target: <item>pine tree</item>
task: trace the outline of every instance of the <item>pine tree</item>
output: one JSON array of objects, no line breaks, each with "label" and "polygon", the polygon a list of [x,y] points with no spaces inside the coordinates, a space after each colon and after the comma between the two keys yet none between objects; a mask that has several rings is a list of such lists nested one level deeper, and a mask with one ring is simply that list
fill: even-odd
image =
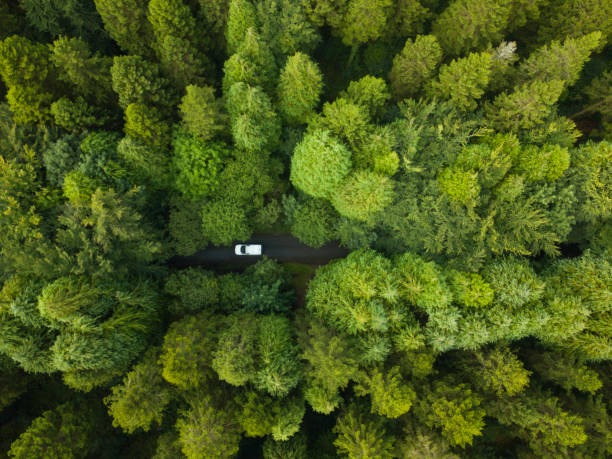
[{"label": "pine tree", "polygon": [[193,85],[186,86],[186,92],[179,107],[183,123],[189,132],[203,141],[207,141],[226,130],[226,118],[222,101],[215,98],[214,92],[214,88],[207,86],[200,87]]},{"label": "pine tree", "polygon": [[274,57],[268,45],[253,28],[249,28],[246,32],[243,40],[235,54],[231,55],[224,65],[224,75],[222,83],[224,95],[227,97],[228,92],[235,83],[240,82],[253,86],[261,86],[268,95],[273,94],[273,90],[276,85],[276,80],[278,71]]},{"label": "pine tree", "polygon": [[195,394],[188,399],[188,409],[182,412],[176,424],[176,428],[179,433],[179,441],[183,454],[189,459],[195,459],[204,457],[219,459],[232,456],[238,452],[241,435],[236,416],[236,409],[231,401],[224,401],[221,394],[205,394]]},{"label": "pine tree", "polygon": [[599,30],[603,36],[596,51],[601,51],[610,38],[612,31],[612,5],[605,0],[557,0],[552,8],[547,8],[538,31],[538,40],[543,43],[553,40],[559,40],[569,38],[578,38]]},{"label": "pine tree", "polygon": [[358,378],[358,383],[355,387],[356,395],[369,395],[372,403],[372,412],[384,416],[391,418],[397,418],[408,412],[416,400],[416,394],[410,383],[406,382],[400,372],[399,367],[394,366],[388,370],[379,367],[375,367],[364,373]]},{"label": "pine tree", "polygon": [[227,44],[227,55],[231,55],[237,52],[245,39],[246,34],[249,29],[256,27],[256,10],[252,3],[248,0],[229,0],[229,9],[227,19],[227,24],[225,32],[225,36]]},{"label": "pine tree", "polygon": [[286,63],[281,72],[278,85],[278,105],[280,113],[287,122],[293,124],[300,124],[307,123],[310,117],[314,115],[314,110],[317,106],[323,89],[322,75],[316,63],[311,60],[308,55],[298,52],[288,58]]},{"label": "pine tree", "polygon": [[331,197],[331,201],[335,209],[342,215],[360,221],[366,221],[376,214],[384,210],[393,201],[393,182],[388,178],[376,173],[369,171],[357,171],[350,174],[340,183],[338,187],[333,193]]},{"label": "pine tree", "polygon": [[553,41],[531,53],[527,59],[520,64],[517,70],[518,82],[524,82],[536,79],[546,82],[552,80],[563,80],[567,87],[572,85],[578,80],[581,71],[591,54],[598,46],[602,39],[602,34],[598,31],[579,38],[566,38],[562,44],[558,41]]},{"label": "pine tree", "polygon": [[393,457],[393,450],[394,438],[386,431],[383,419],[379,417],[367,414],[362,404],[352,402],[337,419],[334,431],[337,437],[334,443],[339,454],[345,455],[351,458],[360,459],[371,458],[375,457],[385,459]]},{"label": "pine tree", "polygon": [[146,56],[152,55],[151,45],[153,42],[153,34],[150,23],[147,19],[147,6],[148,2],[145,0],[138,0],[135,2],[131,0],[94,0],[96,8],[102,18],[105,28],[108,33],[117,43],[123,50],[131,54]]},{"label": "pine tree", "polygon": [[349,172],[351,167],[350,152],[343,144],[330,135],[329,131],[315,131],[306,135],[296,147],[292,160],[291,169],[291,181],[296,188],[314,197],[323,198],[328,198],[333,195],[340,183]]},{"label": "pine tree", "polygon": [[7,38],[0,43],[0,74],[8,90],[6,97],[16,122],[22,124],[46,122],[50,117],[50,106],[59,89],[56,79],[55,70],[50,60],[50,51],[45,45],[33,42],[24,37],[15,35]]},{"label": "pine tree", "polygon": [[265,152],[270,151],[276,146],[280,136],[281,122],[273,107],[269,97],[258,87],[251,87],[241,82],[233,85],[226,95],[227,110],[230,120],[231,132],[236,146],[249,152]]},{"label": "pine tree", "polygon": [[87,43],[77,38],[60,37],[53,44],[51,59],[60,72],[59,78],[75,86],[80,96],[101,104],[111,102],[113,97],[110,74],[110,69],[112,62],[111,57],[92,56]]},{"label": "pine tree", "polygon": [[435,36],[431,35],[419,35],[414,40],[408,39],[405,44],[403,49],[393,60],[393,66],[389,75],[393,92],[394,98],[399,100],[407,97],[411,97],[417,94],[425,83],[429,82],[442,59],[442,51]]},{"label": "pine tree", "polygon": [[481,98],[484,93],[489,81],[491,75],[492,65],[491,55],[487,52],[481,53],[470,53],[467,57],[453,60],[451,63],[442,66],[439,73],[438,80],[433,82],[431,86],[431,91],[433,95],[442,99],[447,99],[461,111],[474,111],[477,107],[477,100]]},{"label": "pine tree", "polygon": [[96,435],[100,433],[96,426],[95,414],[90,404],[73,401],[62,404],[51,410],[44,411],[41,416],[35,418],[31,425],[12,443],[8,455],[18,459],[36,457],[43,459],[48,459],[60,457],[65,458],[76,458],[86,456]]},{"label": "pine tree", "polygon": [[152,348],[147,351],[141,361],[133,367],[131,371],[125,376],[121,384],[113,387],[109,396],[104,400],[114,425],[122,428],[125,432],[130,433],[140,429],[148,432],[155,424],[161,425],[164,413],[173,396],[171,389],[163,380],[161,376],[161,366],[157,360],[159,356],[159,349]]},{"label": "pine tree", "polygon": [[468,51],[477,50],[482,50],[490,44],[495,44],[501,41],[510,22],[512,9],[512,0],[454,0],[447,7],[436,19],[432,26],[432,32],[437,38],[443,50],[449,55],[456,56],[464,54]]},{"label": "pine tree", "polygon": [[310,22],[306,16],[302,2],[295,2],[291,0],[264,0],[257,3],[257,15],[258,29],[261,33],[262,38],[269,44],[278,64],[282,64],[287,57],[299,53],[311,54],[321,41],[321,37],[316,27]]},{"label": "pine tree", "polygon": [[442,434],[450,444],[462,447],[472,443],[473,437],[481,435],[484,424],[483,420],[485,413],[479,406],[482,400],[464,384],[450,385],[444,382],[437,382],[432,389],[427,391],[420,399],[416,409],[416,416],[429,427],[442,428]]},{"label": "pine tree", "polygon": [[564,82],[560,80],[536,81],[519,86],[512,93],[505,92],[496,97],[494,101],[485,107],[487,118],[492,127],[499,130],[517,131],[521,129],[530,129],[542,123],[545,118],[551,114],[553,105],[557,102],[564,88]]},{"label": "pine tree", "polygon": [[217,333],[221,326],[221,318],[206,311],[197,315],[187,316],[182,320],[173,322],[165,336],[159,361],[162,366],[161,374],[166,381],[184,390],[190,390],[201,386],[215,376],[211,368],[213,355],[217,342]]}]

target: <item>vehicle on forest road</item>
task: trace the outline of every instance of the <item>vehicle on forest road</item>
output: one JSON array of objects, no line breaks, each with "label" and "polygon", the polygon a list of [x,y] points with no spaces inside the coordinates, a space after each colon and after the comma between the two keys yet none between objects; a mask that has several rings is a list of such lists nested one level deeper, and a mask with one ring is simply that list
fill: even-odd
[{"label": "vehicle on forest road", "polygon": [[235,254],[240,256],[244,255],[253,256],[257,256],[262,255],[262,244],[236,244],[235,247]]}]

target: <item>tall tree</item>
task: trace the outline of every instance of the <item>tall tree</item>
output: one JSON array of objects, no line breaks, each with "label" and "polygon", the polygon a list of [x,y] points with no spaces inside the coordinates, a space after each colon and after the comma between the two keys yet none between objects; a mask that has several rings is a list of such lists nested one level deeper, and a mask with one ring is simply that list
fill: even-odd
[{"label": "tall tree", "polygon": [[416,95],[424,85],[432,78],[435,71],[442,59],[442,51],[435,36],[431,35],[419,35],[414,40],[410,39],[406,40],[404,47],[400,53],[393,60],[393,66],[389,75],[395,99],[401,99]]},{"label": "tall tree", "polygon": [[289,123],[294,124],[302,124],[308,122],[318,104],[323,88],[322,75],[316,63],[313,62],[308,55],[299,52],[287,58],[287,61],[280,74],[278,89],[279,110],[284,119]]},{"label": "tall tree", "polygon": [[490,44],[494,45],[501,41],[509,24],[513,4],[512,0],[454,0],[448,6],[436,19],[432,26],[433,33],[437,38],[445,53],[455,56],[461,55],[473,50],[482,50]]},{"label": "tall tree", "polygon": [[108,33],[117,43],[123,50],[131,54],[146,56],[152,55],[151,45],[153,42],[153,34],[150,23],[147,19],[147,8],[148,2],[145,0],[137,0],[136,2],[129,0],[94,0],[96,8],[102,18],[105,28]]}]

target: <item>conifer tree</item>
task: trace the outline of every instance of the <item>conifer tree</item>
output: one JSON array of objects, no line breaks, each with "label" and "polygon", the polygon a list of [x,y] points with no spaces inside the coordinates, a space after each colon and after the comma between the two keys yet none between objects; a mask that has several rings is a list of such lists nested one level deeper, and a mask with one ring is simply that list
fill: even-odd
[{"label": "conifer tree", "polygon": [[519,86],[512,93],[505,92],[496,97],[494,101],[486,107],[486,112],[490,125],[497,129],[515,131],[532,128],[543,122],[545,118],[551,114],[553,105],[557,102],[564,88],[564,82],[560,80],[536,81]]},{"label": "conifer tree", "polygon": [[314,110],[318,104],[323,87],[322,79],[322,75],[316,63],[311,60],[308,55],[299,52],[287,58],[287,61],[280,74],[278,89],[278,104],[280,113],[287,122],[293,124],[302,124],[308,122],[309,118],[314,115]]},{"label": "conifer tree", "polygon": [[348,175],[339,185],[330,198],[335,209],[342,215],[360,221],[366,221],[375,214],[384,210],[384,208],[391,204],[393,197],[393,182],[388,178],[376,173],[363,170],[365,171],[357,171]]},{"label": "conifer tree", "polygon": [[433,82],[431,88],[431,92],[437,97],[448,100],[461,111],[474,111],[477,106],[477,100],[481,98],[489,82],[492,68],[492,64],[491,55],[487,52],[481,53],[470,53],[467,57],[453,60],[451,63],[442,66],[439,73],[438,80]]},{"label": "conifer tree", "polygon": [[602,37],[601,33],[597,31],[579,38],[567,38],[563,42],[553,41],[531,53],[528,58],[519,65],[517,72],[519,83],[536,79],[543,81],[563,80],[567,86],[572,86],[578,79],[581,71],[593,51],[597,49]]},{"label": "conifer tree", "polygon": [[394,438],[386,431],[383,419],[379,417],[367,414],[363,404],[352,402],[337,419],[334,432],[338,436],[334,442],[338,453],[353,458],[359,458],[363,459],[373,457],[385,459],[393,457],[393,450]]},{"label": "conifer tree", "polygon": [[186,92],[179,107],[183,123],[189,132],[203,141],[209,140],[221,133],[226,129],[226,118],[222,101],[215,98],[214,88],[207,86],[202,87],[193,85],[186,86]]},{"label": "conifer tree", "polygon": [[333,195],[340,183],[349,172],[351,167],[350,152],[342,143],[337,140],[327,131],[315,131],[305,136],[296,148],[292,158],[291,171],[291,182],[300,190],[314,197],[323,198],[328,198]]},{"label": "conifer tree", "polygon": [[393,66],[389,75],[393,92],[394,98],[398,100],[416,95],[425,83],[429,82],[435,71],[442,59],[442,51],[435,36],[431,35],[419,35],[414,40],[410,39],[407,40],[402,50],[393,60]]},{"label": "conifer tree", "polygon": [[227,46],[227,55],[231,55],[237,52],[242,43],[244,42],[247,31],[251,28],[256,28],[256,11],[254,6],[250,0],[230,0],[225,35]]},{"label": "conifer tree", "polygon": [[372,403],[372,412],[384,416],[391,418],[398,418],[409,411],[416,399],[416,394],[409,383],[400,374],[399,367],[393,367],[388,370],[378,367],[374,367],[359,377],[355,390],[358,395],[369,395]]},{"label": "conifer tree", "polygon": [[164,382],[161,376],[161,367],[157,360],[159,356],[159,349],[148,349],[143,358],[124,378],[121,384],[113,387],[110,395],[105,400],[109,414],[113,419],[113,424],[121,428],[129,434],[139,429],[146,431],[150,430],[155,424],[161,425],[165,409],[171,401],[173,395],[169,385]]},{"label": "conifer tree", "polygon": [[130,0],[94,0],[98,12],[102,18],[105,28],[108,33],[117,43],[121,49],[131,54],[146,56],[150,56],[152,53],[151,46],[153,42],[153,34],[150,23],[147,19],[147,0],[141,0],[134,1]]},{"label": "conifer tree", "polygon": [[508,26],[511,18],[513,1],[508,0],[453,0],[441,14],[437,17],[432,26],[432,32],[437,38],[445,53],[455,56],[462,55],[469,51],[475,51],[482,50],[490,44],[494,45],[501,41]]}]

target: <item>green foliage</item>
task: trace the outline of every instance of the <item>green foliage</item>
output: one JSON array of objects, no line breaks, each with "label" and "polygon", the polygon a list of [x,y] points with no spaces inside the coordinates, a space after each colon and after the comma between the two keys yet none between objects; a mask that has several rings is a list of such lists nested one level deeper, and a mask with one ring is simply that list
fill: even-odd
[{"label": "green foliage", "polygon": [[132,103],[126,107],[125,114],[125,125],[124,130],[127,135],[144,143],[153,147],[163,148],[169,143],[170,131],[170,126],[158,110],[154,107],[138,103]]},{"label": "green foliage", "polygon": [[500,397],[506,395],[513,396],[523,391],[529,382],[530,371],[525,369],[521,361],[509,349],[502,347],[498,347],[491,350],[482,352],[480,351],[475,353],[477,364],[470,370],[474,376],[473,381],[476,386],[486,393],[493,392]]},{"label": "green foliage", "polygon": [[59,70],[59,79],[75,86],[81,96],[99,103],[109,103],[112,99],[112,91],[110,75],[110,68],[113,62],[110,58],[96,55],[92,56],[87,43],[81,39],[75,38],[60,37],[53,44],[51,60]]},{"label": "green foliage", "polygon": [[281,124],[278,116],[275,112],[268,96],[259,87],[250,87],[243,83],[236,83],[229,90],[227,94],[227,109],[230,118],[231,132],[236,146],[250,152],[268,151],[276,145],[280,136]]},{"label": "green foliage", "polygon": [[183,454],[189,459],[195,459],[204,457],[211,458],[221,458],[233,456],[239,450],[240,431],[230,404],[222,401],[221,395],[195,394],[189,400],[189,408],[183,411],[176,424],[176,428],[179,434],[179,441]]},{"label": "green foliage", "polygon": [[263,445],[263,455],[264,459],[306,459],[308,456],[308,449],[305,434],[298,434],[285,441],[275,441],[271,438],[267,438]]},{"label": "green foliage", "polygon": [[[97,433],[92,411],[90,407],[74,402],[58,405],[55,409],[45,411],[31,423],[25,432],[20,435],[18,439],[13,442],[8,452],[9,456],[20,459],[35,457],[47,459],[60,457],[68,459],[72,458],[83,457],[90,449],[92,441]],[[86,418],[80,418],[86,414],[90,415]]]},{"label": "green foliage", "polygon": [[20,124],[46,122],[50,117],[49,109],[54,97],[53,90],[57,88],[56,77],[50,58],[50,50],[42,44],[33,42],[24,37],[14,35],[3,40],[0,44],[0,74],[8,90],[6,97],[16,122]]},{"label": "green foliage", "polygon": [[230,244],[234,241],[245,240],[251,236],[252,230],[249,224],[247,215],[239,203],[231,199],[216,199],[205,203],[201,212],[202,216],[201,227],[203,235],[215,245],[226,245]]},{"label": "green foliage", "polygon": [[381,113],[390,97],[386,83],[382,78],[373,77],[368,75],[357,81],[352,81],[349,85],[346,91],[340,95],[350,102],[360,105],[367,109],[371,117],[373,117]]},{"label": "green foliage", "polygon": [[248,0],[229,0],[229,9],[227,19],[227,25],[225,31],[225,36],[227,44],[227,54],[231,55],[237,52],[241,44],[244,42],[247,31],[251,28],[256,27],[256,10],[252,3]]},{"label": "green foliage", "polygon": [[610,218],[612,214],[612,198],[608,192],[612,178],[611,162],[612,154],[612,146],[610,142],[603,141],[598,143],[589,142],[582,145],[577,149],[573,151],[571,162],[572,167],[570,173],[571,179],[576,189],[578,199],[577,220],[592,223],[602,219]]},{"label": "green foliage", "polygon": [[169,388],[161,378],[161,368],[157,361],[159,354],[159,349],[149,349],[142,360],[125,376],[121,385],[113,386],[111,394],[105,400],[110,415],[113,419],[113,424],[128,433],[132,433],[139,429],[147,431],[155,424],[160,425],[166,408],[172,398]]},{"label": "green foliage", "polygon": [[335,234],[335,225],[337,218],[332,207],[327,201],[320,199],[309,199],[299,200],[292,196],[283,197],[283,204],[284,210],[290,229],[291,234],[296,237],[302,242],[312,247],[316,248],[321,247],[332,240]]},{"label": "green foliage", "polygon": [[215,374],[211,371],[212,355],[217,343],[217,331],[220,327],[222,321],[220,317],[213,315],[208,312],[204,312],[197,315],[189,316],[173,323],[164,337],[161,354],[158,361],[162,367],[161,372],[163,379],[183,390],[196,389],[207,383],[209,379],[213,378]]},{"label": "green foliage", "polygon": [[593,394],[602,387],[602,382],[599,377],[597,372],[590,368],[584,363],[574,357],[556,352],[541,352],[536,355],[533,353],[528,354],[527,360],[529,364],[539,376],[545,380],[556,383],[568,392],[575,388],[575,389]]},{"label": "green foliage", "polygon": [[272,94],[277,81],[276,80],[278,72],[277,66],[273,55],[268,45],[259,35],[254,28],[249,28],[246,32],[244,39],[235,53],[224,63],[224,75],[222,83],[223,92],[226,96],[235,83],[241,82],[251,86],[261,86],[268,94]]},{"label": "green foliage", "polygon": [[597,31],[601,32],[603,36],[597,51],[601,51],[607,41],[609,42],[612,31],[612,21],[610,18],[612,14],[612,5],[605,1],[597,0],[562,0],[555,4],[555,8],[550,8],[545,14],[538,32],[538,37],[541,42],[547,42],[553,39],[559,40],[567,37],[574,38],[578,38],[590,33]]},{"label": "green foliage", "polygon": [[337,436],[334,445],[336,446],[338,453],[351,458],[389,458],[393,457],[393,448],[394,438],[387,433],[382,418],[369,415],[364,412],[363,406],[352,402],[338,418],[334,430]]},{"label": "green foliage", "polygon": [[151,54],[151,45],[153,41],[153,34],[150,23],[147,19],[147,8],[148,2],[144,0],[137,0],[136,2],[129,0],[94,0],[96,8],[102,19],[106,30],[110,36],[125,51],[131,54],[147,56]]},{"label": "green foliage", "polygon": [[393,196],[393,185],[390,179],[373,172],[367,171],[359,171],[350,174],[342,181],[333,195],[331,201],[335,208],[340,214],[353,219],[362,221],[366,221],[374,214],[380,212],[392,202]]},{"label": "green foliage", "polygon": [[158,65],[148,61],[137,55],[131,56],[115,56],[113,59],[113,65],[111,69],[112,87],[119,97],[119,105],[125,109],[129,105],[133,103],[137,103],[149,105],[171,106],[175,98],[173,92],[169,87],[169,81],[161,76],[161,72]]},{"label": "green foliage", "polygon": [[173,166],[175,173],[175,185],[179,191],[192,200],[198,200],[214,192],[219,185],[219,180],[218,176],[225,160],[230,156],[229,146],[221,142],[205,142],[181,129],[177,129],[173,138]]},{"label": "green foliage", "polygon": [[432,83],[432,93],[437,97],[443,99],[447,99],[460,110],[465,111],[474,111],[477,106],[476,101],[481,98],[489,81],[492,66],[491,55],[487,52],[482,53],[470,53],[467,57],[453,60],[451,63],[441,66],[438,79]]},{"label": "green foliage", "polygon": [[226,128],[226,121],[222,102],[214,97],[214,88],[207,86],[201,87],[193,85],[186,86],[186,92],[179,107],[181,114],[182,120],[188,132],[203,141],[207,141],[224,132]]},{"label": "green foliage", "polygon": [[581,71],[593,51],[597,49],[602,37],[601,32],[594,32],[577,39],[567,38],[562,44],[558,41],[553,41],[531,53],[527,59],[521,62],[517,70],[518,78],[521,82],[537,79],[542,81],[563,80],[567,86],[571,86],[578,80]]},{"label": "green foliage", "polygon": [[378,39],[384,34],[387,23],[390,17],[393,13],[393,4],[392,0],[350,0],[344,18],[344,22],[340,31],[343,43],[349,46],[356,46],[362,43]]},{"label": "green foliage", "polygon": [[328,198],[333,195],[337,188],[350,171],[351,164],[350,151],[327,131],[317,131],[307,134],[297,146],[292,157],[291,172],[291,181],[296,188],[316,198]]},{"label": "green foliage", "polygon": [[314,110],[318,104],[323,87],[322,76],[317,65],[305,54],[298,52],[288,58],[286,63],[281,72],[279,80],[278,89],[279,110],[284,119],[289,123],[294,124],[300,124],[308,122],[309,118],[314,114]]},{"label": "green foliage", "polygon": [[460,55],[472,50],[482,50],[490,44],[495,44],[502,40],[505,31],[509,24],[511,17],[513,2],[506,0],[499,1],[491,0],[454,0],[449,5],[436,19],[432,26],[432,30],[444,51],[448,54],[454,56]]},{"label": "green foliage", "polygon": [[405,381],[399,371],[399,367],[393,367],[388,370],[374,367],[366,374],[360,376],[358,385],[355,388],[357,394],[362,395],[369,394],[372,402],[372,412],[384,416],[391,418],[396,418],[403,415],[409,411],[416,399],[416,394],[409,383]]},{"label": "green foliage", "polygon": [[417,405],[417,416],[429,427],[442,428],[442,434],[450,444],[462,447],[472,444],[473,437],[482,435],[485,411],[479,407],[481,399],[470,390],[465,384],[451,385],[444,382],[436,382],[432,390],[426,392]]},{"label": "green foliage", "polygon": [[486,113],[490,126],[496,129],[514,131],[521,129],[530,129],[542,123],[551,112],[553,104],[557,102],[564,88],[564,82],[560,80],[536,81],[519,86],[511,93],[505,92],[496,97],[494,101],[486,107]]}]

